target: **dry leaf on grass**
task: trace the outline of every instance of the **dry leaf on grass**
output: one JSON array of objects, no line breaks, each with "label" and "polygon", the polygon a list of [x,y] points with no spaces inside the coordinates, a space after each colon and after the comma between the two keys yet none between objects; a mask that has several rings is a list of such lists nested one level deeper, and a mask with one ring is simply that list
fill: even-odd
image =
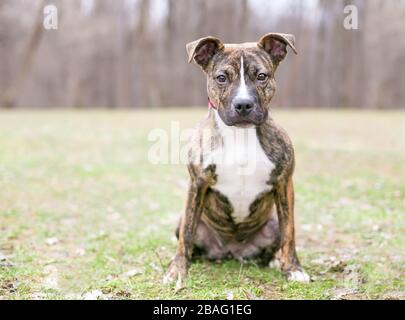
[{"label": "dry leaf on grass", "polygon": [[383,295],[383,299],[388,300],[405,300],[405,292],[397,291],[392,291],[388,292]]},{"label": "dry leaf on grass", "polygon": [[120,275],[109,275],[103,280],[106,281],[111,281],[115,279],[120,279],[127,280],[133,277],[143,274],[144,271],[141,269],[135,268],[130,270],[129,270],[124,273]]},{"label": "dry leaf on grass", "polygon": [[343,272],[347,264],[345,261],[335,258],[337,257],[332,256],[330,257],[325,257],[313,260],[311,262],[318,265],[324,266],[325,268],[324,270],[319,273],[321,274],[325,274],[329,272]]},{"label": "dry leaf on grass", "polygon": [[363,276],[360,271],[360,266],[355,264],[351,264],[346,266],[343,272],[345,281],[350,283],[352,287],[357,288],[359,288],[365,281],[364,277]]},{"label": "dry leaf on grass", "polygon": [[132,269],[128,271],[123,274],[124,279],[125,278],[129,278],[128,279],[138,275],[140,275],[144,272],[142,270],[138,269]]},{"label": "dry leaf on grass", "polygon": [[10,261],[9,261],[7,256],[2,254],[0,254],[0,267],[11,267],[15,265]]},{"label": "dry leaf on grass", "polygon": [[52,289],[57,289],[58,287],[58,270],[55,266],[49,265],[44,268],[44,274],[47,276],[43,279],[42,284],[45,288]]},{"label": "dry leaf on grass", "polygon": [[232,291],[227,291],[226,294],[226,300],[234,300],[234,295]]},{"label": "dry leaf on grass", "polygon": [[343,300],[347,298],[352,295],[354,295],[358,292],[356,289],[340,288],[334,288],[336,289],[332,289],[328,292],[331,294],[331,299],[334,300]]},{"label": "dry leaf on grass", "polygon": [[15,284],[13,282],[9,281],[5,281],[0,287],[0,292],[5,291],[7,293],[15,293],[17,289]]},{"label": "dry leaf on grass", "polygon": [[45,242],[48,246],[52,246],[57,244],[58,242],[59,244],[59,239],[55,237],[49,237],[51,238],[47,238],[45,241]]},{"label": "dry leaf on grass", "polygon": [[83,299],[86,300],[98,300],[102,298],[103,298],[104,295],[102,291],[97,289],[96,289],[89,292],[83,294]]},{"label": "dry leaf on grass", "polygon": [[78,256],[84,256],[86,254],[86,250],[83,248],[77,248],[75,251],[75,255]]}]

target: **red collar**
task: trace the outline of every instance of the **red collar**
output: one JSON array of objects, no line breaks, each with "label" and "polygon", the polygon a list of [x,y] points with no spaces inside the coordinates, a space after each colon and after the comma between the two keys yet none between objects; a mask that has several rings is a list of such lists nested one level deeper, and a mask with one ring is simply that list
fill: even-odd
[{"label": "red collar", "polygon": [[216,109],[215,105],[213,104],[210,98],[208,98],[208,108],[210,109],[211,108]]}]

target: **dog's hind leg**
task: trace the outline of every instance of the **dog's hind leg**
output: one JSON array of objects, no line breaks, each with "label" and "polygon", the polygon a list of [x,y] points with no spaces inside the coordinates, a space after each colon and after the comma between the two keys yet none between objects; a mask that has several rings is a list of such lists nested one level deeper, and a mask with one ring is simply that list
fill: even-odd
[{"label": "dog's hind leg", "polygon": [[[193,245],[193,250],[192,259],[201,257],[210,260],[214,261],[218,261],[226,257],[227,253],[218,236],[213,230],[209,229],[205,223],[201,219],[197,225]],[[176,228],[175,233],[176,238],[179,240],[180,228],[182,220],[181,217]]]},{"label": "dog's hind leg", "polygon": [[[261,237],[256,237],[255,241],[257,245],[262,247],[263,249],[259,256],[259,260],[262,265],[272,267],[273,262],[277,261],[277,254],[279,251],[281,243],[281,235],[279,226],[277,218],[275,215],[272,215],[267,223],[261,231],[260,234]],[[263,243],[265,246],[263,247]]]}]

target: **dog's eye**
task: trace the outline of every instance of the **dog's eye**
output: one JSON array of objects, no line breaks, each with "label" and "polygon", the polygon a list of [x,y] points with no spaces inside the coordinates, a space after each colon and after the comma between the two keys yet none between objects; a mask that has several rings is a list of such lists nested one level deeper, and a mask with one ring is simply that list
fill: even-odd
[{"label": "dog's eye", "polygon": [[260,81],[265,81],[268,77],[267,75],[263,73],[259,73],[257,76],[257,80]]},{"label": "dog's eye", "polygon": [[222,84],[226,82],[227,78],[226,80],[226,76],[222,75],[220,75],[216,77],[217,82]]}]

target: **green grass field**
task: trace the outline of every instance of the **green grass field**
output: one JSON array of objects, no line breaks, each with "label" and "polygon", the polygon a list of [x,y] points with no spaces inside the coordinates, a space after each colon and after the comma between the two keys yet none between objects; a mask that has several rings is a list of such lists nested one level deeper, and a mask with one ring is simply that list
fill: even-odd
[{"label": "green grass field", "polygon": [[37,111],[18,111],[0,112],[0,299],[77,299],[88,298],[111,299],[325,299],[405,299],[405,112],[327,111],[302,110],[298,111],[275,111],[273,116],[289,133],[296,148],[296,220],[298,253],[303,265],[314,280],[309,284],[288,283],[278,271],[260,267],[253,263],[241,264],[235,261],[216,263],[198,261],[192,265],[186,288],[175,295],[173,288],[161,284],[163,273],[175,249],[174,229],[183,206],[187,182],[186,168],[181,165],[152,165],[146,160],[150,144],[146,136],[152,128],[169,128],[171,120],[180,121],[182,128],[192,127],[206,111],[202,109],[170,109],[146,111]]}]

